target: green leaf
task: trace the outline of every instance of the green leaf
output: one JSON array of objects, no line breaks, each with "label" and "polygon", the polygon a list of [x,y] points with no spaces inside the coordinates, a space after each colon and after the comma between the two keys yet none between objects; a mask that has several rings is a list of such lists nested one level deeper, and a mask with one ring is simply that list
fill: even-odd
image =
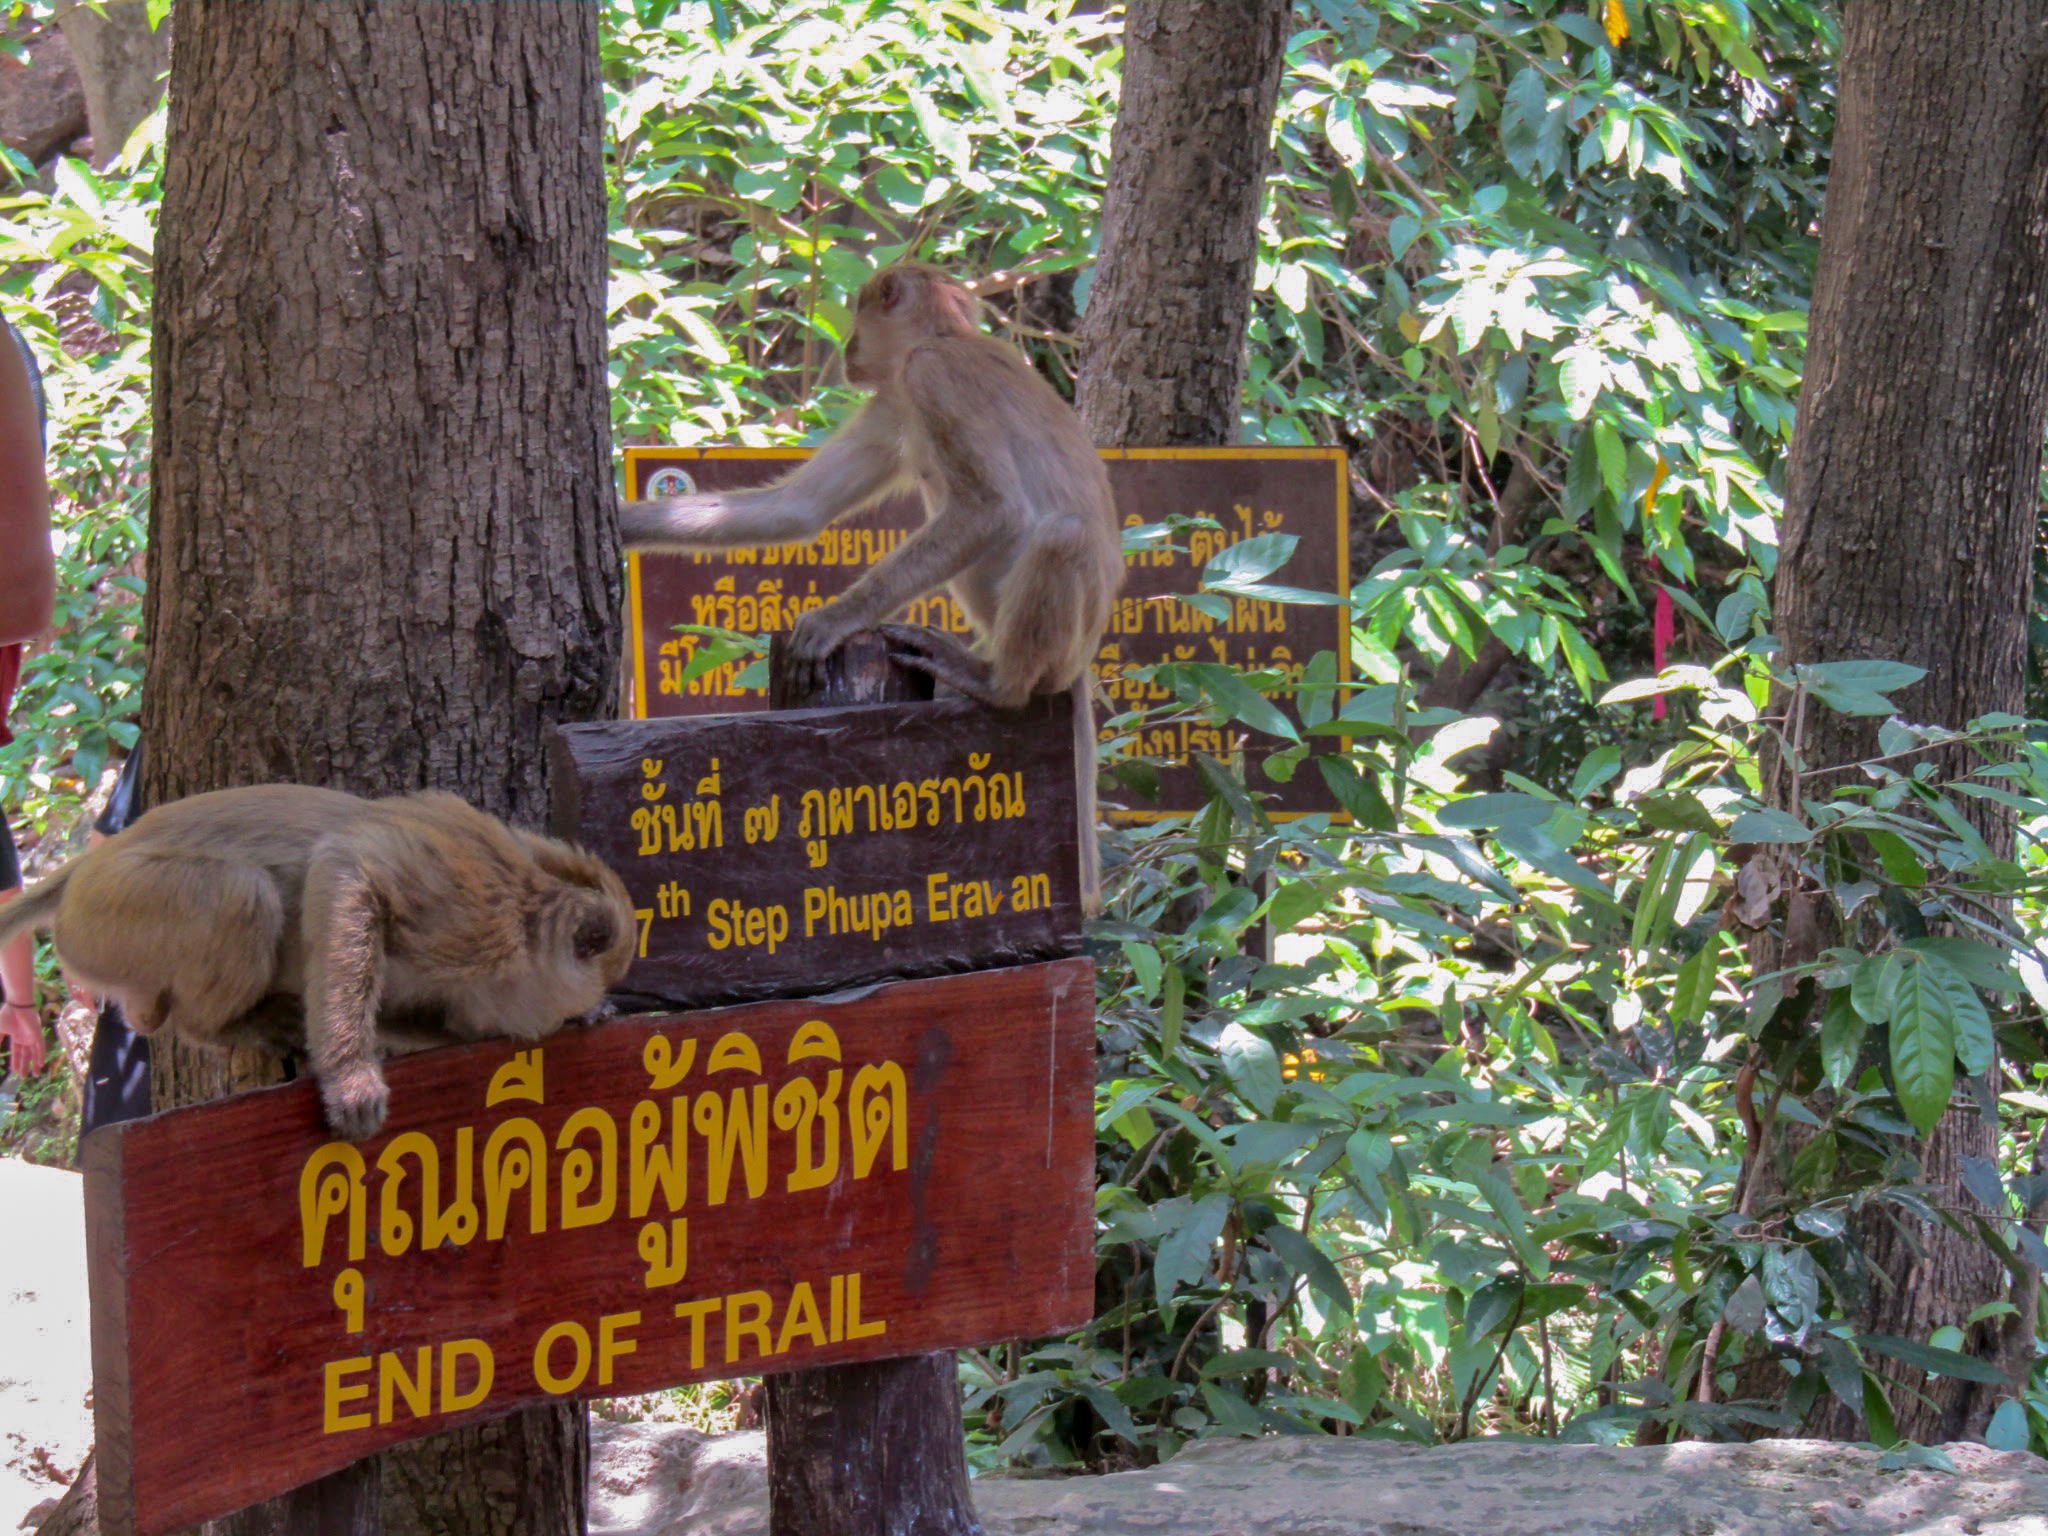
[{"label": "green leaf", "polygon": [[1181,1286],[1199,1284],[1207,1272],[1210,1255],[1233,1206],[1230,1195],[1217,1191],[1193,1203],[1181,1224],[1158,1244],[1154,1264],[1155,1294],[1162,1307]]},{"label": "green leaf", "polygon": [[1876,854],[1887,877],[1896,884],[1915,890],[1925,885],[1927,871],[1911,846],[1899,834],[1881,829],[1872,829],[1863,835]]},{"label": "green leaf", "polygon": [[1560,810],[1559,803],[1523,793],[1503,792],[1470,796],[1449,802],[1439,810],[1437,819],[1441,825],[1461,829],[1520,827],[1535,829],[1545,826]]},{"label": "green leaf", "polygon": [[1292,741],[1299,740],[1298,732],[1273,703],[1251,688],[1236,669],[1216,663],[1202,663],[1190,666],[1204,692],[1229,716],[1270,734]]},{"label": "green leaf", "polygon": [[1265,1231],[1263,1238],[1267,1246],[1295,1272],[1306,1276],[1313,1289],[1324,1298],[1329,1310],[1348,1316],[1352,1310],[1352,1298],[1341,1271],[1321,1249],[1293,1228],[1276,1223]]},{"label": "green leaf", "polygon": [[1468,1337],[1475,1339],[1486,1337],[1516,1313],[1524,1292],[1525,1282],[1522,1276],[1518,1273],[1497,1277],[1479,1288],[1466,1306],[1465,1327]]},{"label": "green leaf", "polygon": [[1870,1023],[1856,1010],[1849,997],[1838,991],[1831,996],[1822,1021],[1821,1051],[1824,1070],[1828,1083],[1839,1092],[1851,1080]]},{"label": "green leaf", "polygon": [[1994,1364],[1961,1353],[1885,1334],[1858,1334],[1854,1340],[1859,1346],[1931,1373],[1955,1379],[1998,1385],[2006,1382],[2006,1375]]},{"label": "green leaf", "polygon": [[1161,1008],[1161,1051],[1163,1059],[1170,1062],[1177,1057],[1184,1024],[1186,979],[1184,971],[1176,964],[1167,966],[1164,973],[1164,987]]},{"label": "green leaf", "polygon": [[2001,1451],[2027,1451],[2030,1447],[2030,1430],[2026,1409],[2018,1399],[2008,1398],[1995,1410],[1987,1427],[1985,1439],[1988,1446]]},{"label": "green leaf", "polygon": [[1814,830],[1786,812],[1773,809],[1758,809],[1743,812],[1728,826],[1725,836],[1732,843],[1799,844],[1809,842],[1815,834]]},{"label": "green leaf", "polygon": [[1712,938],[1680,966],[1675,980],[1671,1008],[1671,1023],[1681,1025],[1696,1024],[1704,1017],[1714,994],[1719,945]]},{"label": "green leaf", "polygon": [[1864,1020],[1871,1023],[1884,1022],[1891,1017],[1901,966],[1894,953],[1864,957],[1851,980],[1850,999],[1855,1012]]},{"label": "green leaf", "polygon": [[1271,1115],[1283,1085],[1278,1055],[1268,1040],[1241,1024],[1233,1022],[1225,1028],[1218,1040],[1217,1050],[1232,1081],[1249,1106],[1262,1116]]},{"label": "green leaf", "polygon": [[1394,825],[1394,815],[1379,787],[1375,776],[1369,767],[1332,754],[1316,756],[1319,772],[1342,808],[1363,830],[1388,830]]},{"label": "green leaf", "polygon": [[1591,751],[1582,762],[1571,784],[1569,793],[1572,799],[1581,800],[1621,772],[1622,758],[1619,746],[1603,745]]},{"label": "green leaf", "polygon": [[1890,1030],[1893,1073],[1903,1111],[1923,1136],[1930,1132],[1946,1110],[1952,1091],[1956,1058],[1956,1018],[1953,999],[1931,972],[1940,962],[1895,951],[1886,959],[1901,959],[1892,1006]]},{"label": "green leaf", "polygon": [[1900,662],[1864,660],[1827,663],[1813,663],[1796,666],[1793,671],[1796,680],[1812,683],[1837,684],[1874,693],[1886,693],[1909,686],[1925,678],[1927,669]]}]

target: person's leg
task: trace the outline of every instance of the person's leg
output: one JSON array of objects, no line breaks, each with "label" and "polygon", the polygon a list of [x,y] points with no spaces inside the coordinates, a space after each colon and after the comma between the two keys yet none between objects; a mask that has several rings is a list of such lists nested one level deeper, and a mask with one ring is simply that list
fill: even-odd
[{"label": "person's leg", "polygon": [[[7,1043],[11,1069],[24,1076],[37,1076],[44,1067],[46,1053],[45,1036],[37,1004],[34,964],[34,935],[27,932],[0,946],[0,1040]],[[22,882],[10,828],[0,818],[0,905],[20,895]]]}]

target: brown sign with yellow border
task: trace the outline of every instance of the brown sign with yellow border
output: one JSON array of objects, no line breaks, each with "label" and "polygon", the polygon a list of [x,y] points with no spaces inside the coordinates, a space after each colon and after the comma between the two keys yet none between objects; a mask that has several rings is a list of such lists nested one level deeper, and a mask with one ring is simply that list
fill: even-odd
[{"label": "brown sign with yellow border", "polygon": [[[1127,556],[1126,586],[1098,656],[1097,677],[1111,711],[1170,702],[1171,690],[1133,675],[1133,670],[1171,661],[1213,662],[1295,678],[1318,651],[1335,652],[1340,681],[1348,681],[1348,610],[1238,596],[1220,618],[1174,599],[1196,590],[1208,559],[1244,539],[1274,532],[1298,537],[1295,555],[1271,579],[1289,586],[1348,595],[1348,474],[1342,450],[1317,448],[1105,449],[1113,492],[1126,527],[1163,521],[1172,514],[1213,518],[1221,528],[1193,530],[1183,550],[1162,549]],[[709,625],[749,633],[787,632],[803,613],[834,598],[923,521],[916,498],[900,496],[836,525],[811,543],[710,554],[632,556],[629,569],[634,713],[645,719],[765,708],[766,691],[736,687],[737,665],[682,681],[699,637],[675,633],[677,625]],[[1167,763],[1157,805],[1126,794],[1120,814],[1135,819],[1198,809],[1208,797],[1188,762],[1194,751],[1225,759],[1242,747],[1254,758],[1278,744],[1271,738],[1197,721],[1180,721],[1105,741],[1115,750]],[[775,479],[810,450],[627,448],[626,481],[633,498],[752,487]],[[1281,785],[1248,764],[1251,787],[1274,794],[1280,815],[1337,810],[1322,776],[1310,766]],[[904,618],[965,636],[969,628],[953,600],[942,591],[916,603]],[[1275,694],[1285,710],[1292,696]]]}]

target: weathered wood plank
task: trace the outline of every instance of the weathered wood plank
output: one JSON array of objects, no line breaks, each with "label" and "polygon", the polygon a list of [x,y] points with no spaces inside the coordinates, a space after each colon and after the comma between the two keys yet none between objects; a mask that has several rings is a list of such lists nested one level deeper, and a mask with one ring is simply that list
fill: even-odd
[{"label": "weathered wood plank", "polygon": [[1072,959],[820,998],[624,1020],[561,1034],[522,1054],[494,1041],[392,1061],[392,1127],[360,1147],[329,1140],[310,1081],[96,1131],[85,1148],[102,1512],[108,1536],[156,1536],[300,1485],[394,1443],[557,1397],[639,1393],[686,1381],[860,1361],[1058,1331],[1086,1321],[1092,1305],[1093,976],[1087,961]]},{"label": "weathered wood plank", "polygon": [[1071,699],[1059,694],[1014,711],[994,711],[961,699],[560,727],[554,738],[554,831],[589,847],[620,873],[642,918],[642,953],[623,986],[632,993],[686,1006],[817,991],[887,978],[939,974],[1071,955],[1081,946]]}]

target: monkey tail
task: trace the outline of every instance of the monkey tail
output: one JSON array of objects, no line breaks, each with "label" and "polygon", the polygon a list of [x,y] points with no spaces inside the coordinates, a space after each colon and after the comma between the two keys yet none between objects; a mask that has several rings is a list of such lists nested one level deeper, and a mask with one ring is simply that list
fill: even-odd
[{"label": "monkey tail", "polygon": [[4,945],[22,933],[47,930],[52,923],[65,886],[71,873],[71,866],[67,865],[0,908],[0,945]]}]

